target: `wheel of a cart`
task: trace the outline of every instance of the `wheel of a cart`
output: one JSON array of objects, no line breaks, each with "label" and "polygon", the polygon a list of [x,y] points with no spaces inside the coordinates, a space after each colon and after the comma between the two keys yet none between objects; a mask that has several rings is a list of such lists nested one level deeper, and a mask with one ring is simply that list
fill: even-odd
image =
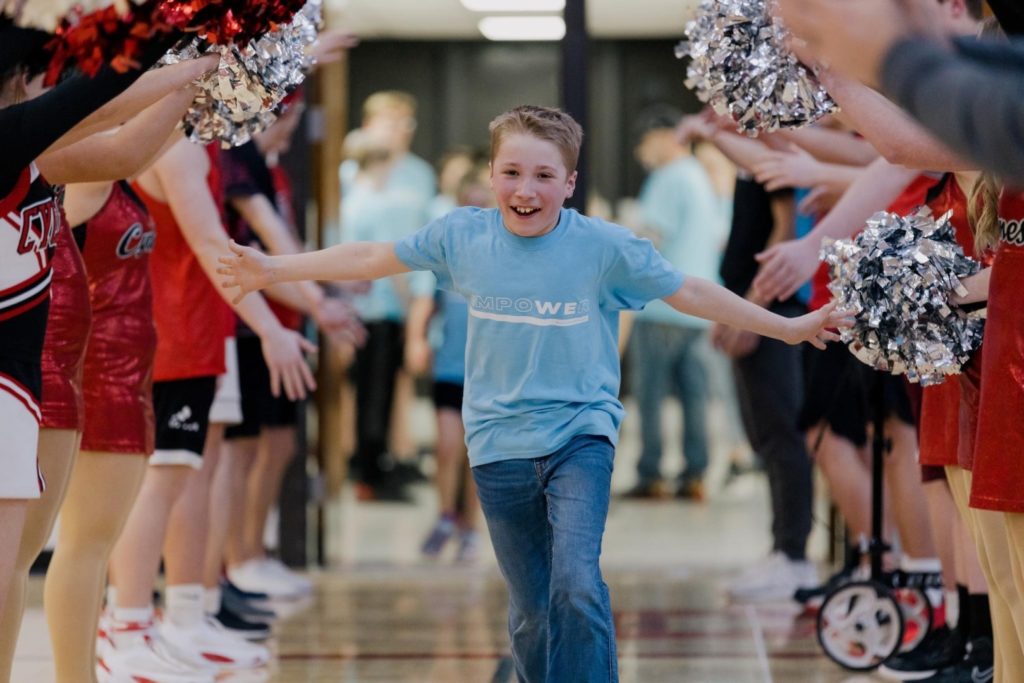
[{"label": "wheel of a cart", "polygon": [[930,601],[924,591],[917,587],[895,588],[894,593],[900,607],[904,627],[900,652],[908,652],[916,648],[924,639],[931,629],[934,617],[934,612]]},{"label": "wheel of a cart", "polygon": [[891,589],[880,583],[872,581],[859,581],[845,585],[827,596],[817,616],[817,635],[820,645],[827,656],[842,667],[854,671],[869,671],[875,669],[899,650],[902,643],[904,627],[902,611]]}]

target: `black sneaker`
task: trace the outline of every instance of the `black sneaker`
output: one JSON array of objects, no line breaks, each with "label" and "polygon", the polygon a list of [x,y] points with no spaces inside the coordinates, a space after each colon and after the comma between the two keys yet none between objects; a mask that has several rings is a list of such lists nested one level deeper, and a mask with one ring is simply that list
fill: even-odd
[{"label": "black sneaker", "polygon": [[271,622],[276,619],[277,615],[273,610],[264,606],[269,598],[265,594],[246,591],[241,590],[228,581],[224,581],[221,585],[222,605],[227,607],[231,611],[250,621]]},{"label": "black sneaker", "polygon": [[943,668],[931,677],[920,680],[927,683],[991,683],[994,679],[993,647],[991,639],[984,637],[973,639],[968,645],[968,651],[962,660],[955,665]]},{"label": "black sneaker", "polygon": [[908,652],[895,655],[887,660],[878,670],[879,675],[889,680],[906,681],[918,681],[933,676],[941,669],[955,665],[963,659],[965,654],[965,646],[959,632],[950,630],[946,625],[929,632],[917,647]]},{"label": "black sneaker", "polygon": [[271,635],[271,629],[267,624],[247,620],[227,607],[222,600],[221,609],[210,618],[223,630],[250,641],[260,641],[265,640]]}]

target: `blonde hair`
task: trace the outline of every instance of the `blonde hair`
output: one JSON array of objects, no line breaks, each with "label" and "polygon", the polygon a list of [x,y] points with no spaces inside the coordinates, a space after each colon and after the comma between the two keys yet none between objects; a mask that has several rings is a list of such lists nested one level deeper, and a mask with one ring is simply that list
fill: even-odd
[{"label": "blonde hair", "polygon": [[505,137],[512,134],[526,134],[554,144],[560,151],[568,173],[572,173],[576,168],[583,139],[583,131],[580,125],[568,114],[558,109],[532,105],[523,105],[508,111],[495,118],[489,125],[490,137],[490,158],[492,163]]},{"label": "blonde hair", "polygon": [[370,96],[364,101],[362,112],[364,122],[381,114],[398,109],[406,109],[414,116],[417,110],[417,100],[411,95],[403,91],[394,90],[378,91]]},{"label": "blonde hair", "polygon": [[984,252],[995,248],[1000,238],[1000,230],[998,218],[999,200],[1001,184],[994,174],[985,172],[978,177],[971,188],[968,199],[968,216],[974,236],[976,254],[980,256]]}]

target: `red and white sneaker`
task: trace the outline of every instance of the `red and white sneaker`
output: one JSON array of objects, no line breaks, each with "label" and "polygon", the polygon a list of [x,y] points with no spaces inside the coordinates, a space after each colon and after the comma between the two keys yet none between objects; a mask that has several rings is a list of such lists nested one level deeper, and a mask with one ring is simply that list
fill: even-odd
[{"label": "red and white sneaker", "polygon": [[107,639],[108,645],[98,657],[96,670],[99,683],[216,683],[214,673],[210,671],[200,671],[164,657],[153,647],[151,639],[147,632],[151,630],[151,625],[139,624],[137,629],[128,631],[120,629],[113,633],[113,637]]},{"label": "red and white sneaker", "polygon": [[213,665],[220,669],[249,669],[261,667],[269,662],[270,654],[267,648],[247,641],[235,635],[217,628],[209,623],[208,618],[204,618],[195,627],[183,628],[166,621],[160,624],[158,632],[174,657],[188,664],[199,666],[208,666]]}]

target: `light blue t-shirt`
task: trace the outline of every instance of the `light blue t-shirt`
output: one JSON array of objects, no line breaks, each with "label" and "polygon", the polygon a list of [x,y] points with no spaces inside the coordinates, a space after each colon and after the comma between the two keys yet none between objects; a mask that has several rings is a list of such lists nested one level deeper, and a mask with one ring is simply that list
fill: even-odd
[{"label": "light blue t-shirt", "polygon": [[[344,241],[394,241],[406,236],[423,226],[432,217],[429,212],[435,189],[432,169],[426,162],[413,155],[407,155],[396,163],[383,187],[377,187],[354,176],[345,185],[341,211]],[[398,276],[398,280],[390,278],[374,281],[369,292],[355,298],[354,303],[362,319],[368,321],[404,321],[406,314],[405,298],[398,288],[405,276]]]},{"label": "light blue t-shirt", "polygon": [[[722,250],[727,235],[729,224],[709,178],[699,161],[691,156],[684,156],[652,171],[643,184],[638,199],[644,228],[658,235],[658,248],[667,260],[686,274],[717,282]],[[638,315],[638,320],[703,328],[710,327],[710,322],[700,318],[680,314],[662,301],[654,301]]]},{"label": "light blue t-shirt", "polygon": [[624,410],[618,399],[620,372],[617,346],[619,310],[641,308],[649,301],[673,294],[682,285],[683,275],[656,251],[651,243],[621,227],[562,208],[557,226],[545,236],[521,238],[505,229],[498,209],[459,208],[395,244],[395,254],[409,269],[434,271],[439,287],[460,293],[469,303],[463,418],[471,465],[477,466],[501,460],[541,457],[552,453],[580,434],[606,436],[614,445]]}]

